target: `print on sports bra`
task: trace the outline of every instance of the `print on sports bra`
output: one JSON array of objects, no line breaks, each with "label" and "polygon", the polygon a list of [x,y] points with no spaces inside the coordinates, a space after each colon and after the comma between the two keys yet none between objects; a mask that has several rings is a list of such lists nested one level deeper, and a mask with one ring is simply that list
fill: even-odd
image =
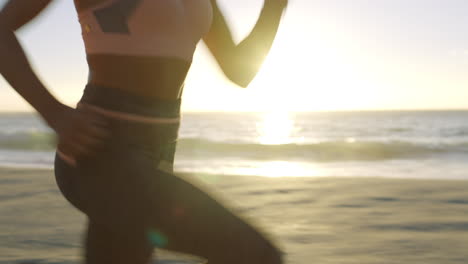
[{"label": "print on sports bra", "polygon": [[93,12],[102,31],[106,33],[130,34],[129,28],[127,22],[128,18],[130,17],[142,0],[118,0],[106,7],[98,9]]}]

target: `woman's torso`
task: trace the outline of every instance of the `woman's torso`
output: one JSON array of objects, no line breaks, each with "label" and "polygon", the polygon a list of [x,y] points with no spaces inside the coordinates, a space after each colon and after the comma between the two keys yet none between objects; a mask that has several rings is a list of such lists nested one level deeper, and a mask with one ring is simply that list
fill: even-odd
[{"label": "woman's torso", "polygon": [[190,66],[197,43],[210,28],[212,15],[210,0],[75,0],[75,5],[78,13],[90,71],[89,83],[119,89],[139,95],[165,99],[174,99],[179,98],[185,77]]}]

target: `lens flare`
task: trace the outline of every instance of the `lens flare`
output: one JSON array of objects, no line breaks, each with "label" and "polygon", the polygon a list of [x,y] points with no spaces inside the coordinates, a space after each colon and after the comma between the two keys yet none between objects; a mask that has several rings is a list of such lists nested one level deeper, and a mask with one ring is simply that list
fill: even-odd
[{"label": "lens flare", "polygon": [[152,245],[160,248],[164,248],[168,243],[168,241],[167,237],[160,232],[156,230],[150,230],[149,232],[148,230],[147,237],[148,239]]}]

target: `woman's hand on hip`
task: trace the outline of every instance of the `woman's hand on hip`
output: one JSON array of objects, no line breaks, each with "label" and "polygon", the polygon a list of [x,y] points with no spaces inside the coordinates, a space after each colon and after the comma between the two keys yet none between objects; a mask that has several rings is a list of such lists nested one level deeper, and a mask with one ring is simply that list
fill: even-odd
[{"label": "woman's hand on hip", "polygon": [[76,159],[78,157],[94,154],[104,142],[109,133],[107,129],[105,120],[94,113],[82,111],[78,109],[74,109],[64,105],[63,106],[62,110],[54,116],[53,121],[50,122],[50,126],[54,129],[57,134],[58,148],[61,152]]}]

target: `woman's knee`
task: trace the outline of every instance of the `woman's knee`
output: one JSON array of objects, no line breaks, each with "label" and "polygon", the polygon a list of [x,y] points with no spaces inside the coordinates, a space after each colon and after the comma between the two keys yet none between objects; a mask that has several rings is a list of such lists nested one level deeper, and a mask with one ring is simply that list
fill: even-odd
[{"label": "woman's knee", "polygon": [[282,264],[283,262],[283,253],[278,249],[274,247],[273,247],[269,250],[268,250],[266,255],[264,263],[267,264]]},{"label": "woman's knee", "polygon": [[236,247],[232,247],[238,249],[238,263],[255,264],[282,264],[283,262],[282,253],[273,243],[262,236],[261,236],[255,241],[251,241],[251,243],[247,243],[247,241],[240,241],[240,244]]}]

